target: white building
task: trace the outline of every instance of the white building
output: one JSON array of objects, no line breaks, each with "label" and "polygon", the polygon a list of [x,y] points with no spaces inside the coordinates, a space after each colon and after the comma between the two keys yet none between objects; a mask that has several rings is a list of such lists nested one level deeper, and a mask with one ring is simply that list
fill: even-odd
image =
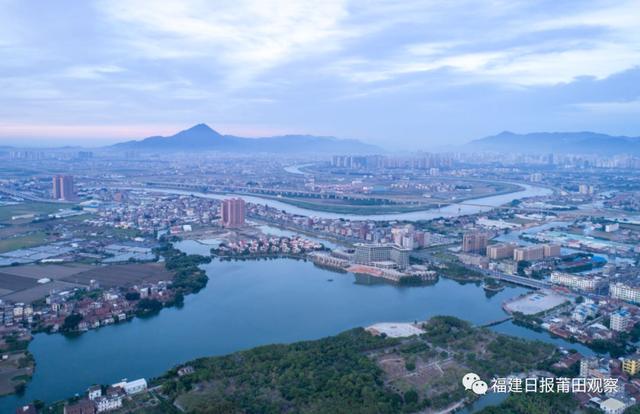
[{"label": "white building", "polygon": [[556,284],[566,286],[574,289],[586,291],[593,291],[604,283],[603,282],[602,278],[583,275],[577,275],[554,271],[551,275],[550,282]]},{"label": "white building", "polygon": [[591,301],[579,305],[575,307],[572,313],[572,319],[573,319],[581,323],[585,322],[589,317],[595,317],[598,312],[598,306]]},{"label": "white building", "polygon": [[609,286],[609,290],[611,298],[619,299],[635,303],[640,303],[640,287],[628,285],[623,283],[617,282],[619,283],[611,283]]},{"label": "white building", "polygon": [[605,232],[614,232],[619,230],[619,223],[612,223],[610,224],[606,224],[604,227]]},{"label": "white building", "polygon": [[146,390],[147,388],[147,384],[146,380],[144,378],[140,379],[125,383],[123,388],[128,395],[135,394]]},{"label": "white building", "polygon": [[359,243],[355,245],[355,250],[354,261],[359,264],[370,265],[375,262],[394,261],[398,266],[401,269],[408,267],[410,250],[390,244],[367,244]]},{"label": "white building", "polygon": [[102,396],[102,391],[101,386],[97,385],[94,385],[87,390],[87,393],[89,400],[94,400]]},{"label": "white building", "polygon": [[628,406],[621,401],[614,398],[610,398],[600,403],[600,409],[606,414],[622,414]]},{"label": "white building", "polygon": [[112,396],[100,396],[95,399],[96,409],[98,413],[104,412],[121,408],[122,406],[122,397],[118,395]]},{"label": "white building", "polygon": [[610,328],[614,331],[621,332],[625,331],[629,329],[631,325],[631,316],[629,312],[625,309],[621,309],[612,313],[610,317]]}]

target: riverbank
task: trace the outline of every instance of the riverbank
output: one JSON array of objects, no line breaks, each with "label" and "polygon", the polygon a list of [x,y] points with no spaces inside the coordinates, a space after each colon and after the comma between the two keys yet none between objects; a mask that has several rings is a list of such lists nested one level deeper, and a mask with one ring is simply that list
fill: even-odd
[{"label": "riverbank", "polygon": [[[495,184],[499,184],[507,188],[484,194],[479,194],[463,197],[458,197],[454,200],[428,200],[428,202],[414,203],[394,201],[392,198],[376,202],[365,199],[353,199],[354,203],[350,204],[330,203],[319,197],[297,198],[282,196],[277,196],[258,193],[240,192],[233,193],[242,196],[258,196],[265,199],[281,202],[296,207],[321,212],[350,215],[370,215],[393,214],[401,214],[432,210],[437,210],[455,204],[465,203],[471,201],[476,201],[490,197],[494,197],[516,193],[523,190],[524,187],[513,183],[498,182],[488,181],[488,183]],[[484,182],[479,180],[475,181]]]},{"label": "riverbank", "polygon": [[[220,355],[271,343],[287,343],[330,336],[357,326],[367,326],[380,321],[411,321],[439,314],[453,315],[480,325],[504,317],[501,303],[528,290],[510,285],[488,298],[480,285],[472,283],[461,284],[445,278],[434,285],[402,287],[384,283],[363,283],[350,273],[340,274],[326,271],[309,262],[281,259],[264,261],[222,262],[217,259],[201,266],[210,279],[207,284],[198,294],[184,296],[184,306],[165,308],[157,316],[149,318],[134,318],[127,323],[105,326],[76,337],[36,334],[28,348],[37,362],[37,369],[24,394],[0,398],[0,412],[11,412],[20,404],[37,399],[49,402],[82,392],[92,383],[114,383],[123,378],[157,377],[171,367],[189,360],[207,355]],[[575,348],[585,355],[590,355],[592,351],[542,333],[533,332],[507,322],[490,329],[509,335],[542,340],[566,348]],[[195,247],[181,241],[175,245]]]},{"label": "riverbank", "polygon": [[542,187],[537,187],[522,183],[510,183],[522,187],[522,190],[510,193],[474,199],[472,203],[454,203],[439,209],[429,209],[409,213],[360,215],[356,214],[338,214],[302,208],[280,201],[253,195],[245,195],[234,193],[207,193],[161,187],[117,187],[120,189],[152,191],[161,193],[189,195],[206,198],[221,200],[234,196],[239,197],[250,203],[266,205],[290,213],[310,217],[317,217],[325,219],[378,220],[400,220],[413,221],[428,220],[440,217],[454,217],[479,213],[490,210],[501,205],[509,203],[516,199],[552,194],[552,190]]},{"label": "riverbank", "polygon": [[[283,412],[293,409],[301,413],[324,412],[351,412],[354,406],[361,412],[391,413],[404,412],[436,413],[448,407],[464,405],[477,400],[477,396],[463,387],[460,381],[461,373],[475,372],[482,378],[491,378],[538,369],[544,369],[561,356],[554,346],[534,341],[526,341],[498,334],[486,329],[472,327],[469,323],[453,317],[436,316],[418,326],[425,335],[396,338],[372,335],[360,328],[317,340],[286,345],[268,345],[224,356],[200,358],[177,366],[152,381],[156,396],[170,405],[188,412],[218,411],[249,412]],[[148,398],[143,394],[131,397],[135,400]],[[144,412],[144,409],[131,408],[130,412]],[[366,387],[368,391],[364,394],[361,387]],[[134,401],[130,406],[141,406]]]},{"label": "riverbank", "polygon": [[35,367],[35,360],[32,354],[28,350],[28,346],[31,339],[30,335],[25,332],[23,336],[12,335],[5,338],[0,348],[0,352],[2,356],[0,359],[0,396],[9,395],[15,393],[19,394],[23,392],[33,375]]}]

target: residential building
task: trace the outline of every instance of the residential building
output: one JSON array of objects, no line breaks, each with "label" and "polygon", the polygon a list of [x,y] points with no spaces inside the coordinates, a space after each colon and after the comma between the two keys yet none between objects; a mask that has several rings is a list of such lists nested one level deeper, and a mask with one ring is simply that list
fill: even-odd
[{"label": "residential building", "polygon": [[97,411],[94,402],[87,399],[83,399],[71,404],[65,405],[63,411],[64,414],[95,414]]},{"label": "residential building", "polygon": [[631,316],[628,310],[624,308],[614,312],[610,316],[610,328],[615,331],[620,332],[626,331],[631,327],[632,321]]},{"label": "residential building", "polygon": [[624,283],[618,282],[616,283],[611,283],[609,286],[609,292],[611,297],[613,298],[635,303],[640,303],[640,286],[634,286]]},{"label": "residential building", "polygon": [[579,193],[585,195],[590,195],[594,193],[594,186],[592,185],[584,184],[580,184],[579,187]]},{"label": "residential building", "polygon": [[96,398],[95,402],[97,413],[100,413],[113,410],[118,409],[122,407],[122,399],[123,399],[122,395],[116,395],[111,395],[103,396]]},{"label": "residential building", "polygon": [[513,259],[516,261],[530,261],[539,260],[544,258],[544,245],[531,245],[533,246],[518,247],[514,249],[513,254]]},{"label": "residential building", "polygon": [[483,256],[476,254],[459,253],[457,256],[461,262],[465,264],[479,267],[485,269],[489,267],[489,259]]},{"label": "residential building", "polygon": [[576,320],[577,322],[584,323],[588,318],[592,318],[596,316],[598,312],[598,306],[591,301],[577,305],[574,309],[572,313],[572,319]]},{"label": "residential building", "polygon": [[475,232],[468,232],[463,235],[462,251],[466,253],[473,253],[484,254],[486,251],[488,241],[488,237],[486,233],[474,231]]},{"label": "residential building", "polygon": [[71,200],[75,199],[75,194],[74,181],[73,176],[67,175],[55,175],[52,180],[52,198],[59,200]]},{"label": "residential building", "polygon": [[585,291],[593,291],[595,290],[604,284],[604,280],[598,276],[579,275],[555,271],[551,273],[550,282],[556,284],[566,286],[575,289]]},{"label": "residential building", "polygon": [[102,396],[102,389],[100,385],[95,385],[90,387],[87,391],[87,395],[89,399],[93,401],[97,398]]},{"label": "residential building", "polygon": [[640,372],[640,360],[632,358],[625,358],[622,362],[622,370],[630,375],[634,375],[639,372]]},{"label": "residential building", "polygon": [[497,244],[487,246],[486,251],[486,255],[491,259],[495,260],[500,259],[509,258],[513,256],[513,252],[515,248],[515,245],[510,243],[503,243]]},{"label": "residential building", "polygon": [[414,228],[411,224],[399,227],[393,227],[391,230],[393,241],[396,245],[409,249],[414,249],[416,243],[415,242]]},{"label": "residential building", "polygon": [[245,222],[246,208],[244,199],[239,198],[228,199],[223,200],[221,206],[221,223],[224,227],[235,228],[244,226]]},{"label": "residential building", "polygon": [[561,254],[561,246],[557,244],[545,244],[543,247],[543,256],[546,257],[559,257]]},{"label": "residential building", "polygon": [[599,361],[597,357],[587,357],[580,360],[580,364],[579,377],[589,377],[593,376],[593,372],[598,370],[599,366]]}]

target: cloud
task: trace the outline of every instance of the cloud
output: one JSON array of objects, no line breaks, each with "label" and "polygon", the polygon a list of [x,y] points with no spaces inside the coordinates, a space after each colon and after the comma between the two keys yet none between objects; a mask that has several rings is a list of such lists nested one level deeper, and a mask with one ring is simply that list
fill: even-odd
[{"label": "cloud", "polygon": [[[549,128],[560,129],[596,127],[631,133],[640,124],[633,116],[637,106],[640,65],[639,1],[541,0],[463,0],[455,1],[255,0],[221,1],[199,0],[103,0],[43,2],[38,9],[21,0],[0,0],[0,118],[8,124],[25,125],[104,127],[108,125],[143,126],[151,136],[154,124],[184,127],[201,121],[216,125],[250,125],[281,130],[320,131],[324,134],[379,139],[401,135],[401,141],[425,135],[465,137],[486,134],[509,128],[519,130]],[[32,134],[39,137],[43,130],[36,128]]]},{"label": "cloud", "polygon": [[75,66],[68,68],[64,71],[63,76],[78,79],[85,79],[94,80],[104,78],[106,75],[123,72],[125,69],[119,66],[115,65],[86,65],[82,66]]},{"label": "cloud", "polygon": [[267,70],[290,61],[332,50],[340,46],[338,41],[349,34],[340,28],[340,23],[348,14],[344,2],[339,0],[314,1],[260,0],[246,0],[230,2],[214,2],[198,0],[172,1],[111,0],[98,2],[99,10],[110,23],[117,26],[119,34],[128,45],[147,59],[180,60],[198,59],[206,65],[226,68],[225,75],[237,82],[248,81]]},{"label": "cloud", "polygon": [[[442,37],[436,41],[411,43],[394,49],[379,58],[350,57],[328,65],[329,71],[355,82],[377,82],[394,80],[403,76],[447,70],[469,82],[489,82],[529,86],[571,82],[579,77],[590,76],[599,80],[640,65],[640,29],[636,17],[640,15],[640,3],[632,0],[620,5],[614,5],[609,8],[598,8],[588,12],[569,12],[561,17],[533,14],[528,17],[526,8],[507,8],[514,15],[508,16],[500,15],[500,20],[495,22],[488,19],[485,27],[471,21],[461,35],[454,29],[448,39],[437,30],[432,33],[427,32],[425,36]],[[457,10],[445,20],[451,23],[463,17]],[[487,10],[478,10],[479,19],[486,18]]]},{"label": "cloud", "polygon": [[636,115],[640,113],[640,99],[629,101],[596,102],[591,102],[575,104],[574,107],[581,109],[588,112],[603,115]]}]

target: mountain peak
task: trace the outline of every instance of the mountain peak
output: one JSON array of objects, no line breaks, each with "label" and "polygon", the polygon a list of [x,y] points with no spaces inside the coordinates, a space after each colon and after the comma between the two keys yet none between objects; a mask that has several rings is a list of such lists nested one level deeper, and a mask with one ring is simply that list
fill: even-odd
[{"label": "mountain peak", "polygon": [[475,151],[484,151],[522,153],[544,153],[581,154],[606,154],[610,155],[631,153],[636,154],[640,153],[640,138],[621,136],[615,136],[587,131],[575,132],[537,132],[521,134],[504,131],[498,134],[472,141],[465,146]]},{"label": "mountain peak", "polygon": [[247,153],[359,153],[378,153],[382,150],[377,147],[354,140],[341,140],[331,137],[320,137],[308,135],[292,135],[269,137],[255,139],[238,137],[229,135],[221,135],[204,123],[200,123],[171,136],[151,137],[138,141],[131,141],[115,145],[111,148],[157,151],[213,151]]},{"label": "mountain peak", "polygon": [[205,134],[207,133],[212,134],[217,136],[221,136],[222,135],[204,123],[199,123],[185,130],[184,130],[177,134],[188,133],[192,133]]}]

